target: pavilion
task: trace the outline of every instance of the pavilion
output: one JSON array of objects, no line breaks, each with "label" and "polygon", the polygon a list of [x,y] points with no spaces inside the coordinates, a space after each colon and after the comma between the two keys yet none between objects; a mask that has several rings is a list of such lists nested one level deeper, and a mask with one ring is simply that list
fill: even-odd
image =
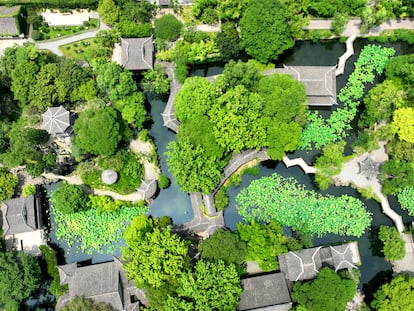
[{"label": "pavilion", "polygon": [[154,57],[153,36],[145,38],[120,38],[121,55],[120,64],[126,69],[133,71],[139,71],[151,69],[153,68]]},{"label": "pavilion", "polygon": [[360,171],[359,169],[359,174],[364,176],[369,180],[375,179],[379,174],[379,171],[380,163],[376,162],[368,155],[366,158],[358,163],[359,165]]},{"label": "pavilion", "polygon": [[60,105],[59,107],[53,107],[49,108],[46,112],[42,114],[43,121],[42,124],[42,128],[46,130],[50,135],[55,136],[69,136],[71,131],[71,121],[70,112]]}]

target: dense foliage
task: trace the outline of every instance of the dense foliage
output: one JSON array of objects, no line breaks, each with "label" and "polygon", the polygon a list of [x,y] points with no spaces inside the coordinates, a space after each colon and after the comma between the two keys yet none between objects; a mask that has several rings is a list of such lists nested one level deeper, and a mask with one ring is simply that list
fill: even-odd
[{"label": "dense foliage", "polygon": [[247,224],[238,223],[237,226],[238,232],[240,239],[246,243],[248,255],[246,260],[254,261],[258,261],[259,267],[265,271],[278,270],[278,263],[277,256],[281,254],[286,253],[290,250],[294,250],[301,249],[301,244],[292,237],[289,237],[283,234],[282,227],[276,221],[272,221],[268,224],[262,224],[254,222]]},{"label": "dense foliage", "polygon": [[343,163],[345,159],[343,155],[344,150],[345,146],[345,141],[334,143],[328,143],[322,150],[322,155],[318,157],[316,161],[315,166],[317,170],[315,177],[315,181],[316,181],[320,189],[324,190],[334,183],[332,177],[340,173],[342,169]]},{"label": "dense foliage", "polygon": [[106,209],[115,210],[110,212],[98,210],[101,201],[95,201],[97,204],[93,204],[94,200],[91,200],[89,204],[91,208],[70,214],[64,214],[55,208],[51,207],[50,212],[53,217],[56,238],[66,241],[70,248],[74,245],[82,251],[89,253],[95,251],[113,253],[116,244],[122,237],[124,232],[125,224],[131,222],[134,217],[148,213],[148,207],[142,206],[142,204],[132,204],[128,202],[121,202],[121,207],[116,207],[118,201],[110,201],[111,204],[116,206],[112,208],[106,206]]},{"label": "dense foliage", "polygon": [[58,299],[62,295],[68,290],[68,284],[60,285],[60,277],[59,272],[57,266],[57,262],[56,253],[53,249],[46,245],[40,245],[39,248],[46,263],[47,272],[50,278],[52,279],[49,288],[49,292],[53,295]]},{"label": "dense foliage", "polygon": [[360,100],[364,94],[364,90],[365,84],[374,82],[375,74],[382,73],[390,57],[394,55],[395,51],[391,48],[383,48],[379,46],[372,45],[368,45],[363,48],[355,65],[355,69],[348,79],[347,84],[340,91],[338,98],[343,104],[343,108],[336,109],[327,120],[316,112],[309,114],[308,121],[302,133],[301,142],[302,148],[311,149],[313,145],[316,148],[321,148],[330,142],[334,142],[342,139],[348,135],[346,131],[350,129],[350,124],[357,112],[357,108]]},{"label": "dense foliage", "polygon": [[240,21],[241,45],[250,56],[265,64],[275,59],[286,50],[294,46],[294,41],[291,35],[287,20],[288,16],[282,1],[266,0],[252,0],[249,5]]},{"label": "dense foliage", "polygon": [[155,31],[155,36],[158,38],[168,40],[174,40],[178,38],[180,34],[181,29],[183,25],[182,24],[174,15],[170,14],[167,14],[162,16],[154,21]]},{"label": "dense foliage", "polygon": [[111,311],[114,309],[108,304],[106,304],[102,302],[97,303],[91,300],[92,299],[88,299],[78,296],[73,297],[70,302],[64,305],[61,309],[63,311]]},{"label": "dense foliage", "polygon": [[3,200],[11,199],[15,191],[15,187],[17,186],[18,182],[18,178],[14,174],[7,172],[5,168],[0,168],[0,201],[5,201]]},{"label": "dense foliage", "polygon": [[292,299],[301,306],[305,307],[305,310],[316,311],[341,311],[345,310],[346,305],[354,296],[356,292],[356,281],[338,274],[333,270],[327,267],[320,270],[316,279],[311,281],[303,282],[295,282],[292,293]]},{"label": "dense foliage", "polygon": [[153,220],[144,216],[134,218],[130,225],[126,228],[124,236],[127,246],[122,249],[122,258],[125,263],[124,268],[129,279],[133,279],[137,287],[159,288],[169,283],[174,284],[185,269],[189,267],[188,247],[184,241],[177,235],[171,232],[170,227],[160,228],[155,225]]},{"label": "dense foliage", "polygon": [[162,65],[155,64],[153,69],[147,71],[143,73],[143,78],[141,82],[141,85],[144,91],[144,92],[152,94],[161,95],[167,95],[170,89],[170,81],[163,69]]},{"label": "dense foliage", "polygon": [[414,168],[412,163],[406,161],[388,160],[381,166],[380,178],[382,183],[382,190],[384,194],[391,194],[395,195],[402,191],[406,187],[412,185],[414,182]]},{"label": "dense foliage", "polygon": [[374,294],[374,299],[371,304],[371,307],[375,310],[380,311],[403,310],[410,310],[414,308],[414,277],[406,274],[401,274],[392,279],[390,283],[387,283],[381,286],[379,290]]},{"label": "dense foliage", "polygon": [[189,271],[181,275],[178,281],[179,285],[177,292],[177,296],[169,296],[165,304],[165,310],[178,311],[186,310],[191,311],[204,311],[215,310],[232,311],[237,308],[242,290],[237,270],[233,264],[227,265],[222,261],[208,262],[201,260],[196,263],[194,271]]},{"label": "dense foliage", "polygon": [[37,259],[22,252],[0,252],[0,308],[6,310],[18,310],[21,302],[29,297],[32,292],[40,286],[41,271]]},{"label": "dense foliage", "polygon": [[214,261],[221,260],[227,264],[242,265],[245,261],[247,256],[247,252],[246,243],[240,239],[239,235],[233,232],[220,229],[208,238],[202,242],[199,246],[199,250],[201,254],[202,259],[207,260],[212,260]]},{"label": "dense foliage", "polygon": [[345,235],[361,236],[364,232],[371,222],[371,215],[366,210],[362,202],[356,198],[345,195],[338,197],[334,197],[329,195],[323,196],[313,191],[307,190],[293,178],[284,178],[276,174],[253,181],[249,186],[241,191],[236,198],[238,212],[242,216],[244,220],[249,222],[253,220],[268,222],[274,220],[278,222],[282,225],[290,226],[295,230],[305,233],[315,233],[319,235],[330,233]]},{"label": "dense foliage", "polygon": [[64,214],[69,214],[81,211],[81,210],[85,209],[88,201],[88,198],[81,187],[77,185],[73,185],[65,183],[60,184],[51,194],[51,201],[54,207],[60,212]]},{"label": "dense foliage", "polygon": [[406,251],[405,248],[405,243],[397,229],[394,227],[381,226],[379,232],[378,236],[382,243],[383,243],[383,247],[382,252],[387,260],[394,261],[404,259]]},{"label": "dense foliage", "polygon": [[75,134],[75,145],[84,153],[91,153],[97,155],[111,155],[115,153],[122,137],[121,132],[121,124],[116,110],[111,107],[107,107],[100,109],[89,109],[80,113],[78,118],[75,122],[73,127]]}]

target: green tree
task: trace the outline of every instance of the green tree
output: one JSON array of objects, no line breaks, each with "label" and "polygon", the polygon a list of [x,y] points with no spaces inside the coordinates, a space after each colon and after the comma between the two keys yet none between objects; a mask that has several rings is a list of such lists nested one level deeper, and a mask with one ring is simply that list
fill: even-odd
[{"label": "green tree", "polygon": [[390,160],[385,162],[381,167],[380,177],[382,184],[382,189],[384,194],[396,194],[400,192],[405,187],[414,184],[414,169],[412,163],[404,161]]},{"label": "green tree", "polygon": [[147,111],[146,111],[144,103],[145,103],[145,96],[140,92],[136,92],[128,96],[126,96],[119,100],[114,103],[114,107],[120,112],[122,117],[128,124],[132,124],[137,130],[141,130],[144,124],[148,119]]},{"label": "green tree", "polygon": [[120,13],[121,13],[120,9],[116,4],[114,0],[100,0],[98,7],[98,11],[99,15],[103,22],[110,25],[115,25],[118,21],[120,17]]},{"label": "green tree", "polygon": [[315,166],[317,170],[315,177],[315,179],[320,189],[324,190],[328,188],[329,185],[333,184],[332,177],[340,173],[342,169],[345,158],[343,155],[345,146],[345,141],[341,141],[343,142],[331,143],[328,144],[323,148],[322,155],[317,158]]},{"label": "green tree", "polygon": [[112,107],[106,107],[99,110],[89,109],[80,113],[78,119],[74,122],[75,141],[76,145],[84,152],[99,155],[111,155],[116,152],[118,144],[121,140],[121,126],[118,120],[117,112]]},{"label": "green tree", "polygon": [[391,158],[395,160],[402,161],[414,162],[414,144],[394,138],[395,139],[393,139],[387,143],[386,148],[387,152]]},{"label": "green tree", "polygon": [[414,277],[407,274],[401,274],[392,279],[390,283],[383,284],[374,294],[374,299],[371,304],[371,307],[375,310],[380,311],[403,310],[412,310],[414,307]]},{"label": "green tree", "polygon": [[259,148],[263,145],[266,139],[266,133],[264,125],[260,117],[263,107],[264,101],[260,95],[250,92],[242,85],[238,85],[218,98],[209,113],[211,121],[214,125],[214,133],[219,144],[228,151],[232,151],[239,152],[244,149]]},{"label": "green tree", "polygon": [[36,194],[36,186],[32,184],[29,184],[25,186],[22,191],[22,196],[25,197],[26,197]]},{"label": "green tree", "polygon": [[123,268],[126,270],[128,278],[133,280],[138,288],[143,286],[146,287],[158,288],[168,283],[173,283],[189,266],[189,258],[187,254],[188,250],[186,244],[178,235],[171,233],[170,226],[163,229],[155,227],[152,220],[148,219],[144,216],[134,218],[129,227],[126,228],[124,236],[127,246],[122,249],[122,257],[125,263]]},{"label": "green tree", "polygon": [[203,259],[212,260],[221,260],[228,264],[242,265],[244,263],[247,256],[247,252],[246,243],[240,239],[240,237],[235,233],[221,229],[217,231],[207,239],[202,242],[199,247],[200,252]]},{"label": "green tree", "polygon": [[237,20],[241,18],[249,4],[249,0],[222,0],[218,2],[219,17],[223,20]]},{"label": "green tree", "polygon": [[215,310],[232,311],[237,308],[242,291],[238,274],[234,264],[226,265],[223,261],[211,262],[206,262],[200,259],[195,266],[194,272],[190,271],[181,275],[179,279],[179,286],[177,290],[177,297],[169,296],[165,304],[165,310],[172,310],[176,311],[187,310],[204,311]]},{"label": "green tree", "polygon": [[97,76],[96,77],[97,86],[104,94],[108,95],[109,99],[113,102],[122,99],[126,96],[130,95],[137,90],[136,84],[132,77],[132,73],[121,66],[113,62],[109,63],[103,63],[97,66],[96,71]]},{"label": "green tree", "polygon": [[400,108],[394,111],[393,118],[391,125],[391,129],[393,133],[397,134],[400,139],[407,142],[414,143],[414,109],[410,107],[405,108]]},{"label": "green tree", "polygon": [[70,302],[62,307],[61,311],[113,311],[114,309],[109,304],[101,303],[103,302],[96,303],[89,299],[88,299],[78,296],[73,297]]},{"label": "green tree", "polygon": [[18,310],[21,302],[29,297],[32,292],[40,286],[41,273],[39,265],[36,259],[22,252],[8,252],[6,253],[0,252],[0,308],[7,310]]},{"label": "green tree", "polygon": [[5,168],[1,167],[3,168],[0,168],[0,201],[11,199],[15,191],[15,187],[17,186],[18,180],[17,176],[11,173],[7,172]]},{"label": "green tree", "polygon": [[151,23],[137,23],[133,21],[124,19],[117,23],[115,29],[119,32],[121,37],[128,38],[136,38],[149,37],[151,36],[153,31]]},{"label": "green tree", "polygon": [[195,17],[204,23],[209,24],[213,24],[217,22],[218,21],[218,17],[217,6],[219,1],[215,0],[195,0],[192,12],[194,16]]},{"label": "green tree", "polygon": [[170,88],[170,81],[164,70],[162,66],[158,64],[156,64],[153,69],[150,70],[143,73],[143,78],[141,82],[142,87],[144,92],[159,95],[168,95]]},{"label": "green tree", "polygon": [[305,307],[308,311],[341,311],[345,310],[346,305],[354,296],[356,292],[356,285],[354,280],[342,277],[333,270],[326,267],[320,270],[316,279],[308,282],[297,282],[294,284],[293,291],[291,295],[293,300],[301,306]]},{"label": "green tree", "polygon": [[287,19],[288,17],[286,8],[279,1],[269,0],[252,0],[240,21],[241,43],[241,47],[245,49],[247,53],[260,62],[265,64],[275,59],[286,50],[294,46],[294,41],[291,35]]},{"label": "green tree", "polygon": [[247,244],[248,260],[257,261],[259,264],[260,268],[266,271],[270,271],[278,269],[278,264],[277,255],[288,252],[288,248],[287,244],[289,239],[287,236],[283,235],[282,228],[277,222],[273,221],[268,224],[261,224],[254,222],[247,224],[238,223],[237,227],[240,238]]},{"label": "green tree", "polygon": [[178,92],[174,102],[175,108],[175,113],[178,119],[182,122],[184,122],[188,119],[192,118],[197,119],[202,115],[206,115],[211,108],[216,97],[216,92],[213,84],[206,79],[201,77],[192,77],[185,80],[185,82],[179,92]]},{"label": "green tree", "polygon": [[178,38],[180,34],[181,30],[183,26],[182,24],[174,15],[170,14],[166,14],[159,18],[154,21],[155,32],[155,36],[158,38],[172,41]]},{"label": "green tree", "polygon": [[223,91],[234,88],[238,85],[243,85],[247,90],[252,91],[256,91],[258,84],[262,77],[252,62],[244,62],[240,60],[236,62],[231,59],[225,66],[222,75],[217,78],[216,84],[223,89]]},{"label": "green tree", "polygon": [[328,233],[347,235],[361,236],[364,232],[371,222],[371,216],[361,201],[353,197],[345,195],[339,197],[335,197],[328,195],[324,196],[313,191],[307,190],[293,178],[284,178],[274,173],[272,176],[262,178],[254,181],[246,188],[241,190],[236,199],[238,211],[245,221],[250,222],[254,220],[259,222],[267,222],[274,220],[285,226],[290,226],[294,230],[307,234],[311,234],[315,233],[321,235]]},{"label": "green tree", "polygon": [[405,243],[397,229],[394,227],[380,226],[379,234],[379,238],[383,244],[382,252],[387,260],[394,261],[404,259],[406,251],[405,250]]},{"label": "green tree", "polygon": [[134,21],[137,23],[146,23],[150,22],[157,9],[157,5],[153,4],[148,1],[140,1],[138,2],[134,0],[127,0],[123,2],[123,8],[121,13],[122,15],[122,19]]},{"label": "green tree", "polygon": [[167,163],[178,184],[184,192],[201,192],[208,194],[212,192],[216,186],[221,176],[221,170],[224,166],[223,161],[213,156],[207,156],[205,151],[202,146],[193,144],[187,139],[177,142],[170,142],[167,146]]},{"label": "green tree", "polygon": [[224,62],[226,62],[231,59],[238,57],[239,53],[239,35],[237,30],[235,24],[231,22],[222,23],[220,32],[216,35],[215,42],[220,51],[221,57]]},{"label": "green tree", "polygon": [[49,291],[52,295],[56,296],[57,299],[66,292],[68,291],[68,284],[60,285],[60,277],[59,272],[57,266],[57,262],[56,253],[53,249],[46,245],[40,245],[39,248],[46,263],[47,272],[49,276],[52,280],[50,284]]},{"label": "green tree", "polygon": [[80,186],[63,183],[57,187],[53,192],[52,190],[51,199],[54,207],[61,212],[67,214],[74,213],[86,209],[88,202],[88,198]]}]

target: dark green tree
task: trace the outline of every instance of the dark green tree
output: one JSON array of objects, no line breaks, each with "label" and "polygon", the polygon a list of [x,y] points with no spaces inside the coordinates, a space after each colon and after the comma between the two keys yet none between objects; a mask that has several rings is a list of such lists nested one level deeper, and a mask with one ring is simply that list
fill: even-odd
[{"label": "dark green tree", "polygon": [[239,53],[239,42],[240,40],[238,32],[234,23],[229,22],[221,24],[221,31],[217,35],[215,39],[216,44],[220,51],[221,57],[224,62],[226,62],[231,59],[238,57]]},{"label": "dark green tree", "polygon": [[275,59],[286,50],[293,47],[294,41],[290,33],[289,25],[287,20],[288,16],[287,10],[280,1],[268,0],[252,0],[240,21],[241,43],[241,47],[245,49],[247,53],[260,62],[265,64]]},{"label": "dark green tree", "polygon": [[385,194],[396,194],[401,191],[405,187],[414,184],[414,168],[410,162],[393,160],[385,161],[381,168],[380,178],[382,183],[383,189],[382,189]]},{"label": "dark green tree", "polygon": [[223,261],[211,262],[206,262],[200,259],[195,266],[194,272],[190,271],[183,274],[179,279],[179,286],[177,289],[177,296],[169,296],[165,304],[165,310],[178,311],[185,310],[204,311],[215,310],[232,311],[237,308],[242,291],[238,274],[234,264],[226,265]]},{"label": "dark green tree", "polygon": [[396,138],[393,139],[387,143],[386,148],[387,152],[390,156],[393,159],[399,161],[404,161],[413,162],[414,160],[414,144],[413,144],[409,142],[400,140]]},{"label": "dark green tree", "polygon": [[221,260],[228,264],[242,265],[245,261],[247,256],[247,250],[246,243],[240,239],[237,233],[220,229],[200,244],[199,248],[201,256],[204,260]]},{"label": "dark green tree", "polygon": [[218,77],[216,84],[224,90],[230,89],[235,87],[238,85],[243,85],[247,90],[252,91],[256,91],[258,84],[262,77],[258,71],[255,67],[253,63],[240,61],[236,62],[232,60],[225,65],[222,76]]},{"label": "dark green tree", "polygon": [[414,307],[414,277],[407,274],[402,274],[397,276],[388,283],[383,285],[376,291],[374,295],[374,299],[371,304],[371,307],[375,310],[380,311],[403,310],[412,310]]},{"label": "dark green tree", "polygon": [[68,214],[80,211],[86,209],[88,204],[88,196],[84,192],[80,186],[63,183],[54,190],[51,195],[51,200],[53,204],[54,208],[65,214]]},{"label": "dark green tree", "polygon": [[125,122],[134,126],[138,130],[142,130],[144,122],[148,120],[147,112],[144,105],[145,101],[145,96],[140,92],[136,92],[131,95],[122,98],[114,103],[114,107],[120,112],[122,117]]},{"label": "dark green tree", "polygon": [[151,21],[151,19],[156,12],[157,6],[149,1],[145,1],[125,0],[123,6],[121,19],[129,20],[138,23],[147,23]]},{"label": "dark green tree", "polygon": [[11,199],[15,191],[15,187],[17,186],[18,180],[17,176],[7,171],[6,170],[4,167],[0,168],[0,201]]},{"label": "dark green tree", "polygon": [[379,234],[379,238],[383,244],[382,252],[387,260],[393,261],[400,260],[404,258],[406,253],[405,247],[405,243],[397,229],[394,227],[380,226]]},{"label": "dark green tree", "polygon": [[36,259],[22,252],[8,252],[6,253],[0,252],[0,308],[6,310],[18,310],[21,302],[29,297],[32,292],[40,286],[41,273],[39,265]]},{"label": "dark green tree", "polygon": [[99,155],[111,155],[115,153],[118,145],[121,140],[121,127],[117,113],[113,107],[106,107],[101,109],[89,109],[80,113],[78,119],[74,122],[75,142],[77,147],[84,152]]},{"label": "dark green tree", "polygon": [[170,14],[166,14],[159,18],[154,21],[155,32],[155,36],[158,38],[172,41],[178,38],[180,34],[181,30],[183,26],[182,24],[174,15]]},{"label": "dark green tree", "polygon": [[293,300],[301,306],[305,307],[308,311],[343,311],[348,301],[350,301],[354,296],[356,292],[356,284],[354,280],[347,278],[345,278],[329,268],[325,267],[320,270],[316,280],[305,282],[298,282],[294,284],[293,291],[291,295]]},{"label": "dark green tree", "polygon": [[63,306],[61,310],[64,311],[114,311],[114,309],[109,304],[101,303],[103,302],[96,303],[89,299],[84,298],[79,296],[75,296],[69,303]]},{"label": "dark green tree", "polygon": [[167,146],[167,163],[178,184],[184,192],[201,192],[208,194],[212,192],[216,186],[221,176],[221,170],[224,166],[224,162],[215,157],[206,155],[206,152],[201,145],[193,145],[188,139],[177,142],[170,142]]}]

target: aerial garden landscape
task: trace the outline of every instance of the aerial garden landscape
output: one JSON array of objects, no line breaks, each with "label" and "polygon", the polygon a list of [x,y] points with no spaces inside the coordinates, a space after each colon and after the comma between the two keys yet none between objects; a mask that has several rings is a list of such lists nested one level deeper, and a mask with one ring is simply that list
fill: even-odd
[{"label": "aerial garden landscape", "polygon": [[408,18],[414,15],[414,6],[408,1],[193,0],[153,1],[113,0],[0,0],[0,18],[4,26],[0,40],[0,182],[2,238],[0,257],[0,310],[258,310],[272,306],[281,310],[414,310],[414,245],[413,241],[414,199],[414,112],[412,88],[414,81],[414,23]]}]

